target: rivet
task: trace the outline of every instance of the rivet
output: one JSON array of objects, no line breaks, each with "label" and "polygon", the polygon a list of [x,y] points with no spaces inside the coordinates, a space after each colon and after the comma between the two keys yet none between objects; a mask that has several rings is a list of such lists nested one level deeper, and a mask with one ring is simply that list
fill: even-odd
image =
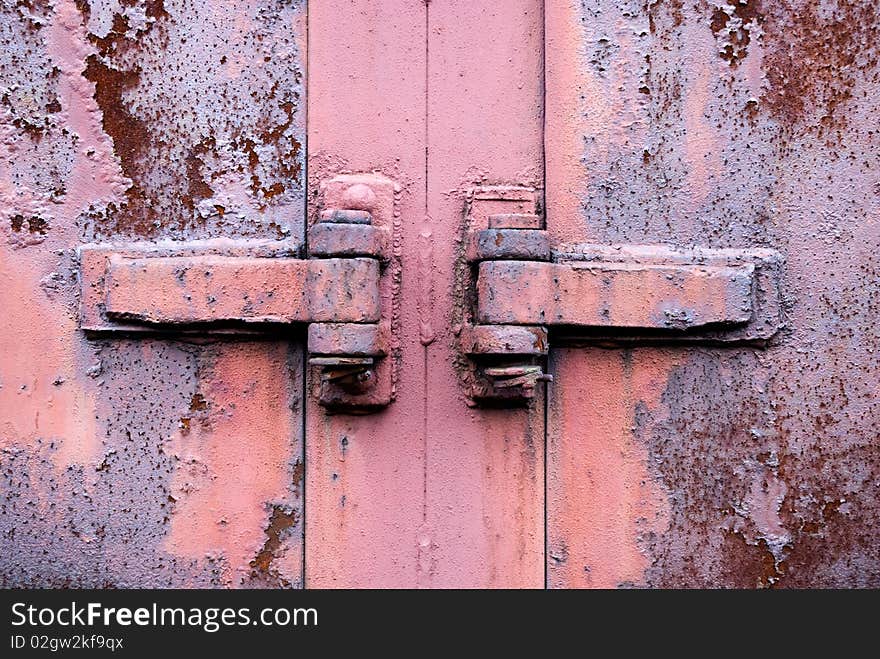
[{"label": "rivet", "polygon": [[342,197],[343,206],[347,209],[362,210],[372,210],[376,202],[376,195],[370,187],[364,184],[354,184],[345,190]]}]

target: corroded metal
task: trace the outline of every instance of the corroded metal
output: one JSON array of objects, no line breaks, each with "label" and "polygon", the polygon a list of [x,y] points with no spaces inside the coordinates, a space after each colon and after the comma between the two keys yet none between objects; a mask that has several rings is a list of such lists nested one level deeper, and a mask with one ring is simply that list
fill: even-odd
[{"label": "corroded metal", "polygon": [[[545,586],[558,587],[875,587],[880,584],[878,318],[878,6],[874,0],[536,1],[405,2],[398,0],[305,1],[59,0],[0,5],[0,309],[0,585],[38,587]],[[81,246],[151,242],[168,257],[195,241],[219,257],[325,259],[341,247],[374,259],[373,230],[307,231],[320,222],[381,226],[387,250],[378,273],[384,325],[342,323],[266,332],[212,322],[209,336],[180,325],[162,335],[146,323],[115,321],[122,333],[79,332]],[[469,232],[489,229],[546,230],[553,265],[618,264],[620,245],[665,245],[671,254],[704,248],[779,254],[753,260],[752,318],[746,323],[659,328],[483,325],[474,318],[477,268],[468,261]],[[362,394],[375,375],[396,403],[371,416],[327,415],[317,395],[325,387],[329,403]],[[536,365],[555,377],[550,391],[515,409],[471,408],[476,399],[538,383]],[[385,195],[362,180],[339,181],[335,200],[323,204],[321,185],[341,172],[382,171],[399,182]]]},{"label": "corroded metal", "polygon": [[[295,245],[266,244],[258,241],[212,241],[158,245],[150,243],[83,247],[79,250],[81,293],[81,327],[89,332],[150,331],[182,331],[190,333],[234,333],[237,329],[272,331],[276,326],[294,323],[316,323],[320,329],[309,330],[310,365],[320,371],[316,395],[321,404],[333,411],[371,411],[391,403],[393,363],[386,359],[392,321],[382,313],[382,263],[388,263],[388,226],[373,226],[373,220],[387,219],[392,213],[394,184],[386,178],[370,175],[334,177],[326,182],[324,202],[357,208],[326,208],[309,231],[309,260],[288,256],[298,251]],[[365,353],[378,360],[363,360]]]},{"label": "corroded metal", "polygon": [[159,257],[135,258],[130,253],[125,256],[111,254],[107,260],[107,269],[99,281],[82,280],[85,287],[100,286],[104,294],[101,310],[108,323],[87,329],[114,329],[113,321],[154,325],[184,325],[204,323],[260,323],[333,322],[374,323],[380,320],[378,260],[363,258],[351,258],[312,260],[213,256]]},{"label": "corroded metal", "polygon": [[[546,223],[553,245],[665,244],[675,248],[770,248],[785,260],[779,276],[778,316],[785,323],[759,351],[750,342],[685,344],[654,337],[650,343],[593,342],[572,337],[573,349],[553,335],[549,369],[555,375],[548,413],[548,584],[553,587],[766,587],[877,586],[880,582],[880,537],[878,495],[880,406],[877,350],[878,198],[878,4],[872,0],[791,1],[722,0],[700,3],[589,0],[546,3]],[[766,281],[756,269],[759,296]]]},{"label": "corroded metal", "polygon": [[[780,329],[778,281],[780,257],[771,250],[674,250],[661,246],[597,246],[585,245],[556,256],[554,264],[531,261],[488,261],[480,264],[477,285],[476,320],[483,323],[564,326],[570,328],[619,328],[625,330],[669,330],[668,338],[674,337],[676,331],[730,327],[739,330],[727,340],[767,339]],[[724,331],[714,331],[708,337],[724,339]],[[757,270],[761,270],[762,288],[759,292]],[[688,337],[700,338],[691,332]]]}]

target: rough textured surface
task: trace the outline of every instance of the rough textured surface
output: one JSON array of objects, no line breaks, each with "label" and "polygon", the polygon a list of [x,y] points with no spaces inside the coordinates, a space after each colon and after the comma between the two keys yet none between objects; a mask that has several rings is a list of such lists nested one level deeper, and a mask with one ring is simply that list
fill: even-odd
[{"label": "rough textured surface", "polygon": [[364,256],[376,258],[381,258],[386,250],[387,240],[387,234],[381,230],[371,226],[352,223],[318,222],[309,229],[309,254],[316,257],[347,257]]},{"label": "rough textured surface", "polygon": [[873,0],[712,1],[704,2],[589,0],[554,4],[548,15],[547,173],[548,227],[556,242],[660,242],[711,247],[772,247],[784,256],[782,289],[788,326],[767,349],[639,349],[631,351],[571,350],[554,354],[548,474],[568,473],[549,484],[549,572],[551,585],[754,586],[880,586],[880,466],[877,339],[880,224],[880,135],[876,127],[880,81],[877,50],[878,8]]},{"label": "rough textured surface", "polygon": [[104,277],[104,311],[110,319],[161,324],[185,324],[223,321],[288,323],[297,322],[378,322],[380,315],[378,260],[358,258],[309,260],[214,256],[131,258],[114,255],[109,258],[108,269]]},{"label": "rough textured surface", "polygon": [[0,586],[296,586],[302,583],[302,345],[284,342],[183,342],[165,338],[89,340],[78,330],[76,247],[93,239],[243,237],[304,239],[304,3],[64,0],[8,2],[0,5],[0,338]]},{"label": "rough textured surface", "polygon": [[[305,181],[305,2],[301,0],[3,0],[0,14],[0,586],[543,586],[567,586],[880,586],[880,391],[877,384],[880,271],[878,8],[875,0],[574,0],[313,2],[309,8],[309,182]],[[382,363],[399,362],[395,403],[379,415],[329,415],[304,393],[302,343],[287,339],[87,338],[77,330],[77,247],[85,242],[226,237],[305,243],[305,215],[317,220],[320,182],[340,172],[375,172],[401,184],[389,192],[390,251],[403,265],[390,271],[382,294],[403,293],[391,316],[401,327]],[[473,228],[510,226],[539,228],[543,214],[552,247],[623,243],[774,249],[782,253],[785,327],[766,348],[669,345],[610,349],[570,345],[551,348],[548,408],[470,409],[460,385],[468,204],[481,210]],[[356,194],[344,208],[363,210],[370,200]],[[303,489],[308,489],[309,511],[304,548]],[[474,187],[507,185],[480,198]]]},{"label": "rough textured surface", "polygon": [[477,320],[482,323],[623,327],[672,329],[683,330],[710,324],[743,324],[752,317],[753,270],[748,265],[737,268],[686,265],[655,266],[639,264],[610,264],[606,263],[560,264],[529,261],[488,261],[480,264],[477,286]]},{"label": "rough textured surface", "polygon": [[[399,376],[393,384],[396,400],[385,411],[367,416],[329,415],[310,397],[307,404],[306,537],[307,587],[412,587],[420,583],[421,526],[424,508],[424,350],[419,341],[417,245],[423,202],[425,162],[425,4],[392,0],[353,0],[349,2],[311,2],[309,8],[309,184],[312,191],[339,172],[380,172],[400,184],[391,192],[390,205],[382,203],[372,225],[392,228],[390,251],[403,265],[390,273],[382,302],[400,328],[389,347],[390,356],[379,363],[399,359]],[[329,208],[359,209],[341,192],[353,182],[347,179],[334,196],[323,194]],[[310,219],[316,219],[319,208],[309,203]]]},{"label": "rough textured surface", "polygon": [[484,260],[507,259],[545,261],[550,260],[551,251],[545,232],[540,230],[513,228],[491,228],[473,232],[470,236],[467,256],[469,261],[474,262]]}]

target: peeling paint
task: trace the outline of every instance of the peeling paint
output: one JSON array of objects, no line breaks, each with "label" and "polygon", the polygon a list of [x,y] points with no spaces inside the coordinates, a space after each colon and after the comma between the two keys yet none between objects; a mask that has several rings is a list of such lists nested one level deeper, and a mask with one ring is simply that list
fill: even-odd
[{"label": "peeling paint", "polygon": [[185,408],[191,421],[161,447],[175,464],[170,489],[175,508],[162,546],[171,555],[198,560],[210,555],[224,558],[224,583],[237,586],[265,584],[301,585],[300,564],[285,568],[283,554],[301,552],[300,498],[293,493],[301,487],[301,474],[297,477],[293,466],[300,461],[301,441],[297,424],[289,414],[277,415],[276,411],[302,407],[296,399],[302,382],[300,348],[290,348],[284,343],[218,343],[209,351],[202,351],[196,365],[200,390],[190,395]]},{"label": "peeling paint", "polygon": [[303,3],[202,3],[195,7],[182,1],[118,3],[111,0],[82,5],[89,49],[82,75],[94,85],[94,99],[100,109],[103,130],[110,138],[123,175],[130,181],[123,199],[106,207],[95,207],[83,216],[83,230],[88,238],[114,235],[199,237],[235,234],[271,238],[300,235],[304,208],[303,173],[304,92],[299,43],[290,26],[299,20]]},{"label": "peeling paint", "polygon": [[[181,238],[261,236],[267,238],[304,238],[304,2],[191,4],[158,0],[112,1],[58,0],[0,4],[0,353],[0,585],[90,587],[302,586],[302,485],[301,403],[290,400],[302,390],[301,354],[295,342],[189,343],[170,338],[105,339],[86,336],[79,328],[76,248],[84,241],[98,239],[121,242],[132,237]],[[266,530],[275,509],[298,519],[266,544]],[[217,475],[241,485],[242,497],[227,500],[219,494]],[[263,428],[265,454],[244,441],[252,428]],[[265,487],[249,489],[240,465],[251,464],[250,476]],[[189,470],[201,475],[196,488],[187,488]],[[190,535],[202,523],[217,526],[203,535]]]},{"label": "peeling paint", "polygon": [[[876,523],[880,468],[877,330],[880,271],[876,247],[880,242],[880,135],[876,129],[879,83],[876,3],[845,0],[773,2],[713,0],[699,3],[653,2],[643,8],[621,1],[563,3],[548,14],[548,91],[548,230],[557,242],[644,243],[713,247],[773,247],[785,256],[782,287],[787,327],[767,348],[640,348],[632,353],[635,364],[675,354],[671,363],[652,367],[662,389],[659,398],[627,399],[624,407],[636,423],[619,438],[609,431],[608,441],[632,443],[647,452],[647,477],[669,503],[668,527],[645,537],[628,530],[620,545],[640,550],[638,568],[603,583],[662,587],[865,587],[880,584],[880,539]],[[610,410],[585,402],[570,404],[581,412],[559,409],[567,428],[590,428],[609,423]],[[585,386],[576,380],[588,368],[576,349],[563,358],[551,397]],[[609,520],[606,527],[564,537],[569,562],[580,545],[603,547],[604,537],[623,522]],[[587,397],[616,400],[622,387],[610,374],[596,373]],[[547,522],[552,534],[577,527],[575,508]],[[569,481],[551,487],[549,501],[578,497]],[[583,431],[569,439],[557,437],[564,458],[582,442]],[[598,73],[592,54],[601,40],[606,56]],[[584,584],[584,576],[571,574],[556,585]],[[638,107],[637,122],[620,111]],[[600,464],[584,456],[583,469]]]}]

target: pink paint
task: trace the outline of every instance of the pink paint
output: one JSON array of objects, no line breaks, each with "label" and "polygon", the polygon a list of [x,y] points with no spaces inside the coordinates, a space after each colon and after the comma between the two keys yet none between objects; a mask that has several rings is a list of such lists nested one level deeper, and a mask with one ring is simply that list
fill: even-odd
[{"label": "pink paint", "polygon": [[101,112],[94,98],[96,87],[82,76],[84,60],[94,53],[94,48],[87,42],[81,15],[73,0],[62,0],[55,5],[56,16],[51,25],[46,45],[48,53],[60,71],[59,94],[63,113],[62,122],[79,137],[77,156],[68,185],[69,193],[66,197],[64,206],[68,213],[64,224],[72,223],[76,216],[90,205],[113,202],[120,203],[131,181],[124,176],[113,150],[113,142],[103,130]]},{"label": "pink paint", "polygon": [[665,385],[666,375],[678,360],[673,353],[648,350],[623,354],[616,350],[584,349],[555,351],[553,392],[548,432],[548,586],[560,588],[590,587],[605,588],[644,584],[644,573],[651,563],[643,540],[653,534],[663,534],[669,524],[669,495],[653,477],[647,449],[635,434],[637,405],[645,405],[652,413],[664,415],[659,399]]},{"label": "pink paint", "polygon": [[687,24],[685,28],[690,47],[684,71],[687,80],[683,105],[684,139],[683,150],[685,160],[689,168],[687,189],[694,207],[698,208],[705,202],[715,177],[722,174],[721,141],[707,116],[709,102],[712,97],[711,86],[717,78],[722,63],[714,55],[717,47],[707,26],[700,20],[695,25]]},{"label": "pink paint", "polygon": [[176,467],[172,483],[173,511],[171,526],[163,547],[173,555],[195,559],[216,558],[222,562],[224,583],[229,586],[248,585],[251,574],[258,571],[253,564],[266,540],[276,506],[292,519],[293,527],[286,527],[276,554],[280,561],[270,565],[286,583],[296,584],[301,581],[301,537],[295,531],[301,524],[301,508],[289,508],[291,493],[301,485],[291,479],[290,467],[301,458],[300,428],[290,415],[277,413],[289,409],[297,393],[300,353],[285,343],[233,343],[219,344],[205,354],[199,384],[188,408],[179,410],[181,430],[164,445],[164,451],[175,457]]},{"label": "pink paint", "polygon": [[[313,401],[307,402],[306,493],[309,508],[306,523],[306,585],[312,587],[410,587],[420,583],[421,530],[425,505],[424,406],[425,357],[419,330],[418,300],[421,284],[411,273],[400,281],[403,303],[397,312],[400,322],[400,367],[395,402],[381,413],[368,416],[329,416]],[[355,1],[348,3],[313,3],[308,12],[309,53],[308,106],[309,189],[317,190],[321,182],[343,172],[379,172],[402,184],[393,219],[403,233],[398,246],[404,273],[418,272],[417,242],[424,214],[425,128],[425,5],[417,3]]]},{"label": "pink paint", "polygon": [[543,586],[543,409],[540,402],[530,410],[493,411],[468,408],[462,378],[455,323],[459,304],[454,283],[463,253],[461,226],[467,190],[485,184],[542,185],[543,165],[541,156],[543,16],[540,3],[529,0],[514,0],[502,3],[432,3],[428,5],[428,167],[427,206],[433,238],[434,286],[438,302],[431,309],[436,338],[427,350],[425,520],[432,537],[432,572],[421,579],[420,585],[440,587],[539,587]]},{"label": "pink paint", "polygon": [[[600,163],[606,133],[613,122],[608,91],[597,77],[571,57],[579,52],[583,31],[591,28],[592,24],[584,25],[577,15],[577,2],[570,1],[545,7],[545,82],[548,93],[545,97],[544,149],[546,168],[546,203],[549,217],[552,208],[553,219],[546,224],[552,240],[560,243],[575,242],[581,239],[581,232],[571,224],[581,213],[580,196],[583,176],[598,176],[593,171],[584,172],[579,159],[583,148],[583,130],[596,137]],[[588,98],[590,113],[583,112]],[[554,57],[554,53],[565,53],[565,56]],[[558,222],[556,217],[569,219]]]},{"label": "pink paint", "polygon": [[[45,299],[45,295],[34,296],[40,289],[40,281],[47,266],[31,258],[29,249],[15,250],[3,244],[3,256],[0,260],[0,306],[6,310],[0,318],[0,404],[3,431],[0,435],[4,449],[19,443],[30,444],[42,438],[56,442],[58,449],[53,458],[54,466],[59,472],[72,465],[87,464],[97,456],[100,448],[93,410],[95,389],[92,381],[82,377],[84,369],[79,361],[76,320],[61,301]],[[51,334],[45,331],[47,318],[56,318]],[[25,298],[31,301],[26,305],[18,305]]]}]

